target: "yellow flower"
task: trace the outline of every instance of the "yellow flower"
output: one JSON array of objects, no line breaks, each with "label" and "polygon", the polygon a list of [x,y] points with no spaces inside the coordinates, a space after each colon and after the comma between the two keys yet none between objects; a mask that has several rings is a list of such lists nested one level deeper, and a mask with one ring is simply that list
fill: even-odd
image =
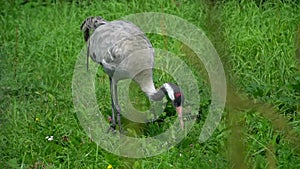
[{"label": "yellow flower", "polygon": [[37,117],[35,119],[36,122],[39,122],[40,119]]},{"label": "yellow flower", "polygon": [[112,169],[112,165],[110,163],[107,168],[108,169]]}]

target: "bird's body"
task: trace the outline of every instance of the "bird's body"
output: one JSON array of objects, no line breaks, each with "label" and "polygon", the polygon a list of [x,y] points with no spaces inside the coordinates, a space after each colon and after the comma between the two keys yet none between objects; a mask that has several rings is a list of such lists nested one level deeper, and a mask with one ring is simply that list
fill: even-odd
[{"label": "bird's body", "polygon": [[[122,21],[112,21],[97,28],[91,36],[89,41],[88,54],[92,59],[94,61],[102,65],[105,71],[114,81],[118,81],[126,78],[136,79],[141,86],[143,91],[150,95],[156,91],[152,80],[152,69],[154,65],[154,53],[153,48],[151,44],[143,32],[137,27],[130,22]],[[148,80],[139,81],[138,76],[143,76],[143,79],[148,78],[150,79]],[[140,84],[144,82],[149,82],[149,84]],[[127,66],[129,65],[136,65],[134,66]]]},{"label": "bird's body", "polygon": [[[87,58],[91,57],[94,62],[101,64],[104,70],[110,78],[110,84],[112,107],[112,117],[113,125],[115,125],[114,108],[117,111],[119,127],[121,127],[120,116],[121,109],[118,104],[117,87],[118,81],[124,79],[134,79],[151,100],[157,101],[162,99],[167,94],[172,101],[176,109],[181,120],[181,125],[183,126],[181,111],[181,105],[183,101],[183,96],[179,88],[175,85],[171,83],[165,83],[162,87],[156,90],[153,81],[154,51],[150,42],[146,36],[138,27],[131,23],[126,21],[114,21],[108,22],[100,17],[90,17],[85,20],[81,27],[85,34],[85,39],[88,43]],[[94,30],[93,34],[89,36],[90,29]]]},{"label": "bird's body", "polygon": [[[131,23],[123,21],[113,21],[99,27],[99,28],[94,31],[90,38],[89,45],[89,54],[95,62],[102,64],[104,68],[107,68],[106,72],[111,78],[114,72],[120,63],[133,52],[143,49],[152,48],[152,46],[141,31]],[[153,55],[144,55],[150,58],[153,65],[154,58]],[[122,51],[118,50],[122,48]]]}]

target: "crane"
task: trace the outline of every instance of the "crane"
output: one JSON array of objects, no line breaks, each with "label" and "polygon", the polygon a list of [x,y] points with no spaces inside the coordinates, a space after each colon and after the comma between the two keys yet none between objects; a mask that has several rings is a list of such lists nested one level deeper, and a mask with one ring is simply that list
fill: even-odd
[{"label": "crane", "polygon": [[121,20],[107,21],[100,16],[92,16],[85,19],[81,25],[80,29],[84,34],[84,39],[87,44],[87,70],[90,58],[95,62],[101,65],[108,76],[110,81],[110,90],[112,110],[112,122],[109,130],[116,132],[116,123],[115,116],[116,114],[120,133],[122,131],[121,124],[121,109],[118,102],[117,84],[119,80],[132,78],[140,87],[150,100],[155,101],[161,101],[166,95],[171,101],[173,106],[176,110],[180,123],[181,128],[184,129],[184,124],[182,116],[182,106],[184,102],[184,96],[179,87],[171,82],[165,83],[158,89],[155,88],[153,80],[154,50],[152,45],[146,35],[137,26],[130,22]]}]

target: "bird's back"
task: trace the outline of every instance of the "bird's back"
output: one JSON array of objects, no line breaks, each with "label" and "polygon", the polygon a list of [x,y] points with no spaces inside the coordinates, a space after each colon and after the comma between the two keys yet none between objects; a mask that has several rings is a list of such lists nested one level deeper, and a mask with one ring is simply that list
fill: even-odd
[{"label": "bird's back", "polygon": [[147,67],[152,68],[154,61],[154,53],[153,48],[151,44],[145,35],[138,27],[133,24],[129,22],[123,21],[112,21],[98,27],[94,32],[90,38],[88,43],[88,53],[95,62],[102,64],[104,69],[108,75],[112,77],[115,72],[118,71],[120,76],[119,79],[130,78],[125,76],[133,76],[143,68]]}]

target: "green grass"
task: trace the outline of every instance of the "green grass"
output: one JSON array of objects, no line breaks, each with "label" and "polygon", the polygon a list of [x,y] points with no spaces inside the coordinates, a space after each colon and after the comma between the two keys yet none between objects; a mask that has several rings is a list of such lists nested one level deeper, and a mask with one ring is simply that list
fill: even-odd
[{"label": "green grass", "polygon": [[[296,55],[300,47],[297,41],[300,27],[300,5],[291,1],[284,2],[236,1],[217,2],[214,7],[208,2],[170,0],[166,1],[114,1],[86,1],[62,2],[32,1],[23,5],[21,1],[9,2],[1,0],[0,30],[1,28],[0,66],[0,168],[105,168],[110,164],[115,168],[257,168],[300,168],[299,136],[300,132],[300,75]],[[209,84],[206,80],[207,75],[201,64],[197,62],[193,53],[178,41],[158,35],[149,34],[149,38],[155,47],[171,51],[179,55],[190,66],[197,78],[201,98],[199,119],[186,138],[170,150],[158,156],[140,159],[131,159],[114,155],[98,147],[86,134],[80,125],[72,101],[72,78],[74,66],[78,55],[85,44],[79,28],[81,23],[87,16],[100,15],[112,21],[128,14],[151,11],[162,12],[177,15],[203,29],[216,48],[226,69],[228,84],[234,84],[235,88],[228,90],[228,100],[222,121],[210,139],[204,143],[198,143],[198,137],[207,114],[210,98]],[[100,69],[97,73],[97,97],[100,110],[107,116],[111,111],[108,77]],[[163,117],[165,124],[154,123],[140,128],[131,127],[139,134],[154,135],[162,132],[175,117],[175,111],[169,105]],[[149,104],[143,93],[132,84],[132,100],[135,106],[143,110]],[[154,81],[158,86],[173,78],[159,71],[155,71]],[[44,137],[54,135],[54,141],[47,141]]]}]

